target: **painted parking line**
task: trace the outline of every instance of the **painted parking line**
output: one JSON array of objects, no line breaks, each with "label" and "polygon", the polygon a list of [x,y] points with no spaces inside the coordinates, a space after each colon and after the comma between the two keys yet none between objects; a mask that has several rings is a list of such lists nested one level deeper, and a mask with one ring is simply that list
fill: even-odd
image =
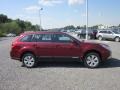
[{"label": "painted parking line", "polygon": [[85,42],[93,42],[100,43],[104,43],[107,44],[112,42],[110,41],[105,41],[93,40],[85,40]]},{"label": "painted parking line", "polygon": [[110,43],[112,41],[101,41],[97,40],[97,42],[104,43]]}]

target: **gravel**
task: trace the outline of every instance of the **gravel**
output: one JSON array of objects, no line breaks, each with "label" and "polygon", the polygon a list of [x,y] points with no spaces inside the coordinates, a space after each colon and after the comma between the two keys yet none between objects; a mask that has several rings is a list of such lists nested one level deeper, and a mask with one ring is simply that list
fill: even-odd
[{"label": "gravel", "polygon": [[110,42],[112,41],[107,42],[111,47],[113,54],[113,59],[101,65],[101,67],[97,69],[89,69],[84,67],[81,63],[75,62],[41,62],[38,67],[30,69],[24,68],[26,67],[21,67],[21,63],[20,62],[15,60],[11,60],[9,55],[11,42],[14,39],[12,38],[3,38],[5,39],[0,39],[0,90],[120,90],[120,77],[119,79],[120,73],[120,43],[118,42]]}]

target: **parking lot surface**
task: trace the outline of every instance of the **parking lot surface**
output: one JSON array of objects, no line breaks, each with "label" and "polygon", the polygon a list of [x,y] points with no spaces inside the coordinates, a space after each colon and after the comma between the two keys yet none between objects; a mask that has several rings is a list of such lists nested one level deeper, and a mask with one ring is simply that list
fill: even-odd
[{"label": "parking lot surface", "polygon": [[[24,68],[26,67],[21,67],[21,63],[20,62],[15,60],[11,60],[9,54],[12,40],[14,39],[12,38],[0,38],[0,90],[120,90],[120,42],[105,41],[100,41],[102,42],[100,43],[104,43],[109,44],[112,50],[112,57],[114,58],[105,63],[100,66],[100,68],[94,69],[90,69],[86,68],[81,64],[83,63],[75,62],[43,62],[39,63],[38,67],[30,69]],[[99,40],[94,42],[100,42]]]}]

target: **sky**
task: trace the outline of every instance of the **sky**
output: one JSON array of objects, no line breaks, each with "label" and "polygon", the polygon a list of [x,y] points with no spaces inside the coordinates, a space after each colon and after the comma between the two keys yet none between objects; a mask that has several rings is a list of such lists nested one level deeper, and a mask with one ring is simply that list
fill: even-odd
[{"label": "sky", "polygon": [[[40,8],[42,8],[44,9],[40,11],[41,15],[41,24],[44,29],[57,28],[63,27],[68,25],[81,26],[86,24],[86,0],[0,0],[0,14],[4,14],[8,16],[10,18],[15,19],[19,18],[23,20],[32,22],[32,24],[40,24],[39,12]],[[102,24],[110,26],[111,25],[116,25],[120,24],[120,0],[88,0],[89,23],[89,26],[95,25]]]}]

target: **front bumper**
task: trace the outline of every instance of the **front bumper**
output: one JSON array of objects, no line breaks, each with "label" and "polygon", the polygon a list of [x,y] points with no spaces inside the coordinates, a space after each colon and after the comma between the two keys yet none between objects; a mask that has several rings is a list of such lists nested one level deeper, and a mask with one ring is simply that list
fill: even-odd
[{"label": "front bumper", "polygon": [[112,54],[111,50],[103,50],[102,53],[102,61],[104,61],[108,60],[112,58]]},{"label": "front bumper", "polygon": [[110,54],[108,58],[107,57],[108,60],[112,58],[112,52],[110,50]]}]

